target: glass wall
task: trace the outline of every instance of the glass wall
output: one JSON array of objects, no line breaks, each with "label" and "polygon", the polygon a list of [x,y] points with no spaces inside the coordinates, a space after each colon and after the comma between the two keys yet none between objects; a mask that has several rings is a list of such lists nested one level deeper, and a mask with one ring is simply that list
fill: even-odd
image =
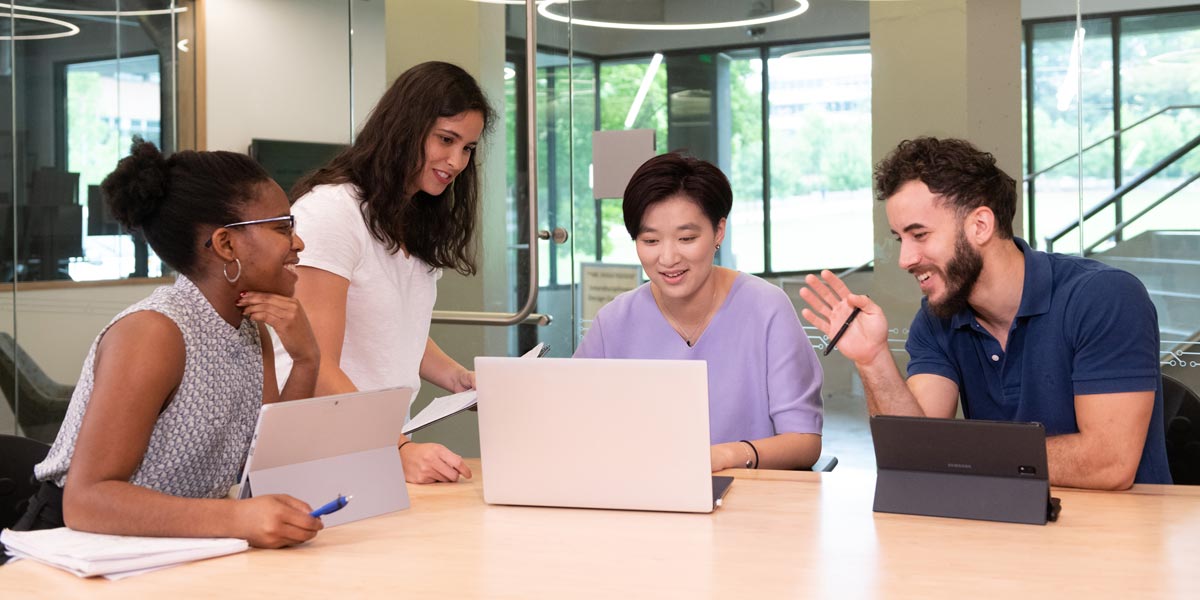
[{"label": "glass wall", "polygon": [[[1113,133],[1116,124],[1112,101],[1114,86],[1110,22],[1102,19],[1085,19],[1083,23],[1082,47],[1083,51],[1082,67],[1076,57],[1077,39],[1074,20],[1034,25],[1027,30],[1032,52],[1032,101],[1027,110],[1033,121],[1029,138],[1027,163],[1030,173],[1041,171],[1030,186],[1028,201],[1033,206],[1026,223],[1027,235],[1034,240],[1054,235],[1078,220],[1080,210],[1078,186],[1086,197],[1102,196],[1114,189],[1114,146],[1104,142],[1083,153],[1083,177],[1079,180],[1079,163],[1074,160],[1081,138],[1085,146]],[[1078,249],[1078,235],[1055,245],[1055,249],[1066,252]],[[1083,98],[1076,98],[1080,76],[1086,83],[1082,89]],[[1082,108],[1082,137],[1079,133]]]},{"label": "glass wall", "polygon": [[[1196,268],[1200,242],[1200,143],[1200,7],[1184,7],[1099,15],[1084,19],[1083,67],[1072,65],[1070,47],[1075,42],[1075,22],[1063,20],[1036,21],[1026,24],[1027,68],[1031,68],[1031,91],[1028,95],[1027,193],[1030,240],[1054,251],[1080,253],[1125,270],[1142,279],[1157,310],[1168,422],[1184,388],[1200,390],[1200,272]],[[1168,448],[1174,435],[1187,435],[1177,427],[1168,427]],[[1085,150],[1078,161],[1074,148],[1081,143]],[[1081,104],[1083,128],[1078,128]]]},{"label": "glass wall", "polygon": [[[600,119],[594,129],[598,131],[607,131],[631,129],[651,129],[655,131],[655,150],[660,153],[668,151],[668,117],[667,72],[662,64],[664,56],[657,54],[628,59],[597,60],[599,71],[598,103]],[[595,251],[596,260],[618,264],[637,264],[638,260],[623,220],[620,197],[593,200],[598,205],[593,218],[599,221],[594,234],[599,241]],[[591,166],[589,144],[587,165]]]},{"label": "glass wall", "polygon": [[[705,109],[714,92],[728,100],[714,104],[719,112],[712,116],[718,130],[728,129],[728,140],[721,142],[718,153],[729,158],[724,167],[734,188],[735,204],[728,223],[729,253],[721,255],[725,264],[750,273],[771,274],[856,266],[871,258],[870,131],[870,52],[865,39],[857,38],[846,41],[707,49],[697,53],[678,50],[612,59],[575,54],[573,111],[577,145],[572,147],[576,197],[587,205],[591,186],[590,131],[655,130],[655,152],[690,148],[672,146],[672,130],[689,126],[682,113],[672,122],[670,107],[681,109],[700,100]],[[636,265],[637,258],[624,226],[619,198],[595,199],[593,210],[579,210],[575,219],[575,250],[583,260]],[[719,66],[721,90],[684,89],[668,95],[668,82],[673,68],[684,73],[689,57]],[[543,118],[549,126],[560,114],[565,86],[562,66],[543,69],[559,89],[540,88]],[[559,281],[548,266],[543,268],[543,284]],[[553,133],[560,137],[565,131],[554,121]],[[545,168],[564,171],[560,160]],[[554,136],[546,141],[559,147],[563,142]],[[806,235],[790,235],[804,224]],[[551,249],[557,275],[559,255]],[[565,171],[547,177],[566,177]],[[770,172],[770,186],[762,185]]]},{"label": "glass wall", "polygon": [[769,113],[771,174],[770,181],[770,272],[791,272],[854,267],[873,258],[871,174],[871,53],[866,39],[839,42],[783,46],[769,49],[767,86],[770,91]]},{"label": "glass wall", "polygon": [[[1118,18],[1121,91],[1119,97],[1121,122],[1127,126],[1146,120],[1144,125],[1132,127],[1120,140],[1119,151],[1121,158],[1118,171],[1123,182],[1133,180],[1190,143],[1200,132],[1200,9],[1192,11]],[[1200,227],[1200,217],[1196,210],[1200,186],[1189,186],[1132,223],[1120,233],[1121,238],[1133,238],[1145,231]],[[1200,172],[1200,152],[1188,151],[1170,163],[1141,189],[1124,198],[1123,216],[1132,217]]]},{"label": "glass wall", "polygon": [[[90,341],[105,321],[128,304],[113,287],[83,287],[114,280],[134,282],[163,275],[164,268],[140,237],[122,229],[107,210],[98,186],[126,152],[135,136],[154,142],[166,153],[196,145],[198,134],[196,110],[195,3],[191,0],[63,0],[5,4],[0,11],[0,277],[5,288],[0,296],[0,387],[7,402],[0,409],[0,431],[19,431],[42,440],[53,440]],[[145,283],[124,288],[142,293],[153,285]]]},{"label": "glass wall", "polygon": [[[5,35],[5,82],[10,91],[11,117],[1,124],[9,156],[4,165],[2,212],[10,213],[18,235],[7,234],[0,247],[16,249],[4,262],[5,281],[91,281],[162,275],[162,265],[148,251],[144,242],[126,232],[106,212],[98,184],[127,150],[134,135],[153,142],[169,153],[178,148],[179,128],[194,129],[176,118],[180,84],[177,60],[193,61],[179,41],[189,39],[191,2],[164,0],[138,3],[120,11],[120,2],[93,0],[85,2],[51,2],[25,7],[14,5],[4,9],[3,25],[16,35]],[[194,83],[183,81],[183,94],[194,94]]]},{"label": "glass wall", "polygon": [[[1076,41],[1074,21],[1033,22],[1026,25],[1030,90],[1025,114],[1032,115],[1026,153],[1028,229],[1031,242],[1063,252],[1080,252],[1079,211],[1090,213],[1083,242],[1087,254],[1149,230],[1178,227],[1192,218],[1186,189],[1139,217],[1133,219],[1196,172],[1198,156],[1183,150],[1200,131],[1200,75],[1200,10],[1177,9],[1146,14],[1120,14],[1083,19],[1083,67],[1073,64],[1071,50]],[[1074,149],[1081,143],[1085,149],[1080,166]],[[1129,186],[1128,193],[1109,199],[1115,191]],[[1074,95],[1082,76],[1082,102]],[[1075,182],[1081,182],[1082,204]],[[1082,131],[1079,127],[1079,107],[1082,111]]]},{"label": "glass wall", "polygon": [[[485,179],[497,202],[486,210],[484,257],[484,284],[442,282],[441,308],[511,312],[526,299],[525,271],[530,254],[538,255],[539,312],[554,316],[554,324],[513,329],[461,327],[437,335],[500,340],[501,352],[520,352],[537,341],[550,341],[555,356],[569,356],[587,324],[580,292],[584,267],[639,265],[617,198],[596,198],[592,134],[597,131],[653,130],[655,153],[682,148],[719,165],[731,179],[735,200],[719,262],[779,284],[795,299],[796,276],[821,269],[853,268],[887,252],[890,241],[876,232],[871,185],[873,136],[880,125],[875,90],[892,62],[872,50],[871,12],[909,3],[812,3],[804,14],[767,23],[707,29],[650,31],[571,24],[570,19],[668,24],[737,22],[790,3],[669,1],[633,3],[561,2],[547,7],[567,20],[538,16],[534,72],[525,71],[525,6],[461,0],[439,4],[456,16],[439,39],[454,39],[437,57],[459,62],[463,46],[476,49],[472,67],[504,117],[480,152],[505,163]],[[54,21],[34,20],[22,5],[0,11],[0,236],[0,270],[13,293],[0,295],[0,332],[16,335],[48,380],[73,384],[90,341],[107,319],[151,288],[120,292],[73,282],[155,277],[164,270],[143,242],[121,230],[104,211],[96,187],[137,134],[171,151],[193,147],[244,151],[257,139],[336,146],[347,142],[388,83],[388,61],[403,63],[415,48],[391,46],[406,37],[430,43],[402,23],[423,17],[417,2],[297,0],[281,11],[279,1],[208,1],[208,94],[197,96],[193,2],[181,0],[63,0],[34,3],[40,9],[90,11],[94,14],[36,12]],[[1196,230],[1197,152],[1186,148],[1200,132],[1200,9],[1175,9],[1086,16],[1081,37],[1071,16],[1025,21],[1025,228],[1030,242],[1056,251],[1113,253],[1120,242],[1162,247],[1165,231]],[[1163,340],[1190,341],[1200,316],[1181,302],[1195,291],[1149,273],[1146,285],[1167,292],[1157,299],[1163,321],[1179,322]],[[538,197],[538,230],[565,229],[568,239],[528,245],[527,200],[531,180]],[[861,391],[836,353],[824,362],[829,388],[851,396]],[[890,261],[856,273],[855,289],[870,290],[897,266]],[[910,309],[892,315],[896,355],[901,357]],[[1179,345],[1164,348],[1165,361],[1200,361]],[[533,137],[527,135],[525,107],[537,106]],[[537,143],[537,167],[530,179],[526,148]],[[888,292],[913,300],[919,292],[895,285]],[[4,387],[14,413],[21,391]],[[1142,178],[1118,202],[1105,199]],[[1194,250],[1183,250],[1171,260],[1194,261]],[[1097,209],[1080,229],[1080,210]],[[475,350],[452,350],[467,363]],[[815,346],[826,341],[810,327]],[[1126,266],[1147,256],[1124,256]]]},{"label": "glass wall", "polygon": [[767,130],[763,119],[765,74],[762,49],[729,50],[730,126],[730,162],[727,173],[733,192],[733,207],[726,226],[726,237],[732,259],[728,266],[747,272],[758,273],[766,271],[767,241],[766,215],[769,201],[764,184]]}]

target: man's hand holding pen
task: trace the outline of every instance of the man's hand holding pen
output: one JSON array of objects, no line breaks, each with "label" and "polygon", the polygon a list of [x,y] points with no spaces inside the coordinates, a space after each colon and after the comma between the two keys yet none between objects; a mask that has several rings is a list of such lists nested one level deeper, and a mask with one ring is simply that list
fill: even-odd
[{"label": "man's hand holding pen", "polygon": [[891,360],[887,340],[888,324],[882,309],[865,295],[853,294],[841,279],[826,269],[820,276],[808,275],[805,280],[807,287],[801,289],[799,295],[810,306],[800,311],[803,317],[830,339],[829,347],[836,346],[841,353],[857,364],[865,364],[882,359]]}]

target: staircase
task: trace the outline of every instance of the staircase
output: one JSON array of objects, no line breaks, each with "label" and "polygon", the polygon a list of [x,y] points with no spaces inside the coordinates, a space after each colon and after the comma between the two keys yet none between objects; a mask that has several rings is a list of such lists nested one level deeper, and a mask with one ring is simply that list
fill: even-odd
[{"label": "staircase", "polygon": [[1183,381],[1192,389],[1200,389],[1200,231],[1192,230],[1146,231],[1090,257],[1134,274],[1144,283],[1157,310],[1162,344],[1162,372]]}]

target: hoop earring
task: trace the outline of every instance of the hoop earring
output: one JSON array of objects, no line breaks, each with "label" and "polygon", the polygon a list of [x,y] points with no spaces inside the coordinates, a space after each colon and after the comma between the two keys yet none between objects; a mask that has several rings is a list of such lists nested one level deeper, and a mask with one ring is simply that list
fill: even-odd
[{"label": "hoop earring", "polygon": [[[240,278],[242,271],[242,266],[239,259],[235,258],[234,263],[226,263],[223,267],[223,273],[226,280],[231,284],[236,283]],[[237,274],[231,277],[228,273],[228,266],[231,264],[237,264]]]}]

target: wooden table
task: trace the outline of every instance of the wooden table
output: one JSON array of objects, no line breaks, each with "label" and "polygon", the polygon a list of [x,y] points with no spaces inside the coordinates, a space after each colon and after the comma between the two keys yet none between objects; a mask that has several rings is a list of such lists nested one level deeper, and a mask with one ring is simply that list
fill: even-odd
[{"label": "wooden table", "polygon": [[737,478],[721,509],[709,515],[491,506],[484,504],[477,461],[475,482],[410,487],[412,509],[329,529],[303,547],[271,551],[255,550],[113,582],[82,579],[26,560],[0,568],[0,598],[54,597],[59,598],[234,597],[280,594],[291,597],[498,598],[712,598],[785,597],[824,598],[1200,598],[1200,488],[1142,485],[1122,494],[1055,489],[1064,506],[1060,520],[1045,527],[872,513],[873,475],[860,472],[810,473],[730,470]]}]

